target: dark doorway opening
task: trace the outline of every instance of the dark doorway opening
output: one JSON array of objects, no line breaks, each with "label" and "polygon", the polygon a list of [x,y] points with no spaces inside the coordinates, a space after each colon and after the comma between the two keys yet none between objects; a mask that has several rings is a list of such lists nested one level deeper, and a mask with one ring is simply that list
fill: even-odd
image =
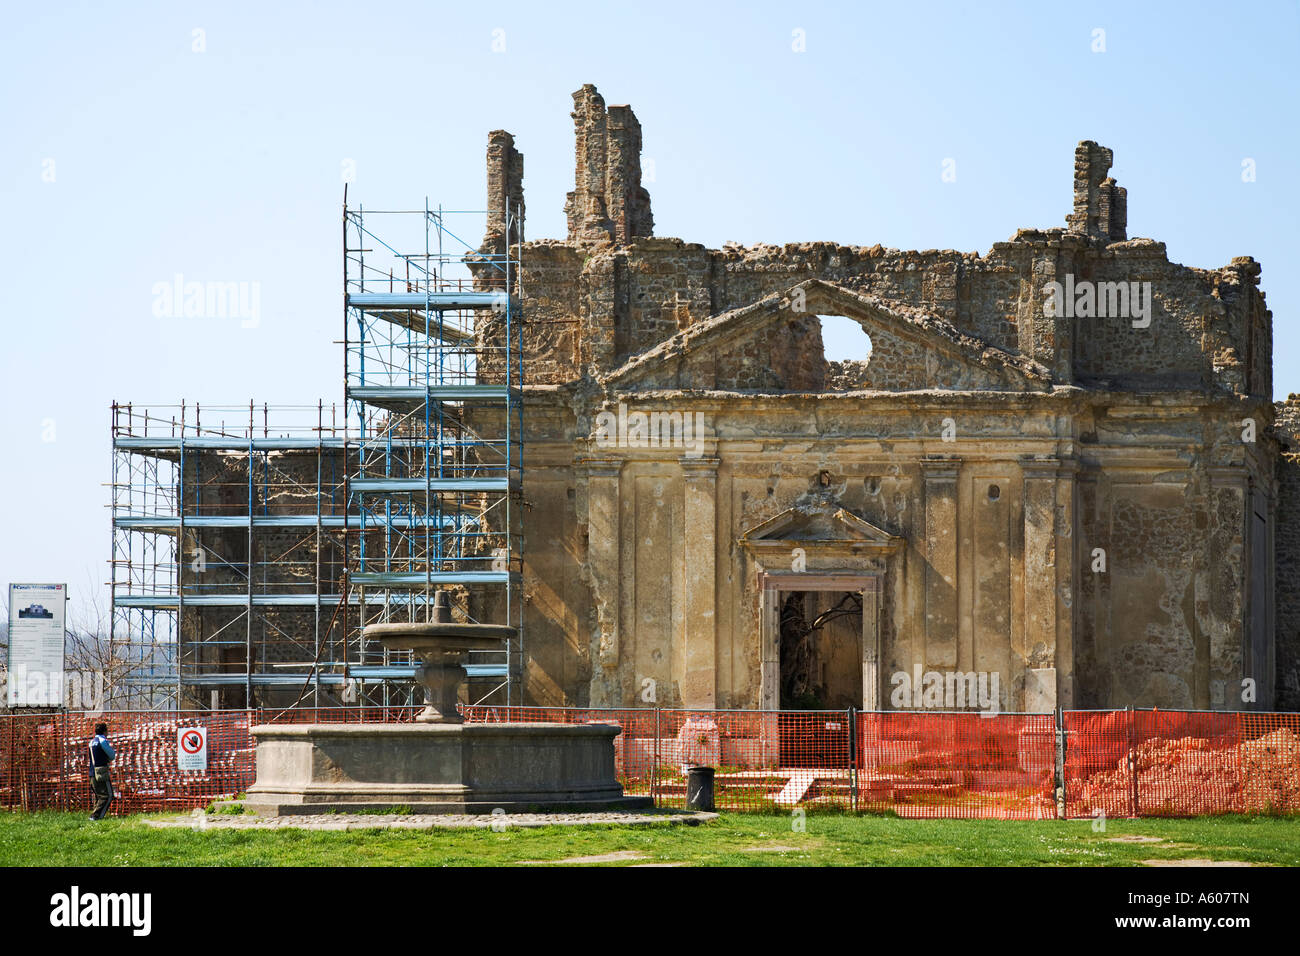
[{"label": "dark doorway opening", "polygon": [[860,594],[849,592],[792,591],[784,593],[780,613],[780,709],[785,710],[843,709],[860,705],[862,688],[862,602]]},{"label": "dark doorway opening", "polygon": [[[860,706],[862,690],[862,596],[853,592],[811,591],[783,592],[780,608],[780,713],[781,765],[788,767],[846,767],[850,756],[848,708]],[[797,711],[846,710],[844,718],[823,714],[797,713]]]}]

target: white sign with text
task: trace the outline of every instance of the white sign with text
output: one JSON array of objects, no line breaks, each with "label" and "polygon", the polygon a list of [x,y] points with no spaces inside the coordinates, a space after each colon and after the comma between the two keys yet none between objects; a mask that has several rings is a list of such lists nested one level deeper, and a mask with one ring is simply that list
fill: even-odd
[{"label": "white sign with text", "polygon": [[201,771],[207,771],[207,728],[201,727],[182,727],[177,730],[178,747],[177,752],[178,769],[182,770]]},{"label": "white sign with text", "polygon": [[63,702],[59,689],[63,683],[67,586],[62,584],[9,584],[9,616],[7,701],[9,707],[59,707]]}]

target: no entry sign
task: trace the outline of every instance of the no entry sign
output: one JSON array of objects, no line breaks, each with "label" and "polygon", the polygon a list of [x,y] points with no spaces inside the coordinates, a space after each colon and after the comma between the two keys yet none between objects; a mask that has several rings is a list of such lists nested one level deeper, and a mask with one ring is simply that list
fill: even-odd
[{"label": "no entry sign", "polygon": [[179,770],[188,770],[207,771],[207,729],[203,727],[182,727],[177,730],[178,738],[177,761]]}]

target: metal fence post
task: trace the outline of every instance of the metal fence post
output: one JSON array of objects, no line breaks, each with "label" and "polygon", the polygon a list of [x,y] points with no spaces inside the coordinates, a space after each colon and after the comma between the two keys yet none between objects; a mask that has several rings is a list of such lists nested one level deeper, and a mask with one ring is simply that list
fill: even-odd
[{"label": "metal fence post", "polygon": [[1055,711],[1054,716],[1056,727],[1055,769],[1057,793],[1056,806],[1057,819],[1066,819],[1066,788],[1064,767],[1066,744],[1066,733],[1063,717],[1063,709],[1058,707]]},{"label": "metal fence post", "polygon": [[850,786],[850,812],[856,812],[857,808],[857,741],[855,708],[851,705],[847,709],[847,715],[849,731],[849,764]]},{"label": "metal fence post", "polygon": [[55,736],[58,742],[60,766],[59,771],[59,788],[58,799],[55,805],[61,810],[67,811],[66,761],[67,747],[67,712],[61,709],[56,713],[56,725],[59,729]]},{"label": "metal fence post", "polygon": [[1135,712],[1133,706],[1127,707],[1128,715],[1128,735],[1129,739],[1128,764],[1130,775],[1130,795],[1132,816],[1136,818],[1139,814],[1139,797],[1137,774],[1137,763],[1135,751],[1136,744],[1135,739]]},{"label": "metal fence post", "polygon": [[651,790],[652,804],[656,807],[660,807],[658,780],[660,757],[660,710],[656,704],[654,708],[654,737],[651,776]]}]

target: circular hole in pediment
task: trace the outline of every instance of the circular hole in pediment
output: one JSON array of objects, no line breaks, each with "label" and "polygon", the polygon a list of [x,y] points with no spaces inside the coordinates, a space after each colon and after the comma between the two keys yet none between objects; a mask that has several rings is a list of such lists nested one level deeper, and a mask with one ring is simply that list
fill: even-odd
[{"label": "circular hole in pediment", "polygon": [[849,317],[840,315],[819,315],[823,344],[823,356],[828,361],[854,361],[866,364],[871,357],[872,347],[871,338],[860,323]]}]

